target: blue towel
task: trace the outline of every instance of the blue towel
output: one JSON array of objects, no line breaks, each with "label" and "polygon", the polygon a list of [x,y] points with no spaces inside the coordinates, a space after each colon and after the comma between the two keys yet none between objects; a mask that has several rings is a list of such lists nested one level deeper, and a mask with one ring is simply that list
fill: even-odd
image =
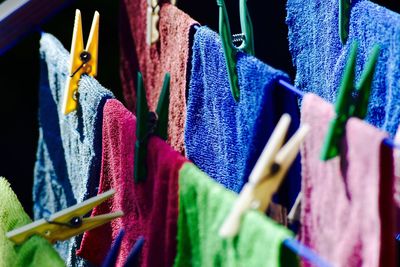
[{"label": "blue towel", "polygon": [[[83,76],[79,85],[79,104],[77,110],[65,116],[61,111],[61,103],[67,75],[69,55],[56,38],[49,34],[43,33],[40,41],[41,67],[41,76],[39,96],[39,137],[37,155],[37,160],[35,165],[33,194],[34,204],[34,214],[36,219],[46,217],[53,213],[66,208],[96,195],[100,175],[102,140],[102,111],[106,100],[113,97],[112,93],[104,88],[94,79],[88,76]],[[57,243],[56,248],[69,266],[83,266],[87,263],[75,255],[75,250],[79,248],[81,236],[70,240]]]},{"label": "blue towel", "polygon": [[375,126],[385,130],[394,135],[400,120],[400,15],[369,1],[353,1],[350,20],[350,31],[347,43],[343,46],[340,41],[338,30],[338,0],[320,0],[316,1],[302,0],[287,0],[287,23],[289,30],[289,44],[294,64],[297,69],[296,84],[301,90],[314,93],[333,103],[335,101],[345,65],[348,57],[351,44],[356,39],[359,43],[356,74],[357,82],[375,43],[381,45],[381,50],[374,78],[368,112],[366,120]]},{"label": "blue towel", "polygon": [[[240,101],[236,103],[231,94],[223,51],[219,36],[207,27],[200,27],[194,37],[192,65],[187,107],[187,118],[185,128],[185,143],[187,155],[198,167],[227,188],[236,192],[241,190],[278,121],[283,113],[290,113],[292,120],[289,135],[290,137],[299,126],[299,115],[296,96],[277,86],[278,79],[287,79],[287,75],[261,62],[254,57],[242,53],[238,54],[237,70],[239,79],[240,95]],[[297,157],[280,191],[280,203],[289,208],[293,204],[300,189],[300,161]]]}]

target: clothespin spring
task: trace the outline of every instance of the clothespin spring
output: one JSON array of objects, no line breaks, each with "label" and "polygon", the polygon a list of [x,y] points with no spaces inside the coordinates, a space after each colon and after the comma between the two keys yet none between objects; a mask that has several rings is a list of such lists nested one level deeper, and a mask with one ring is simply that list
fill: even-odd
[{"label": "clothespin spring", "polygon": [[47,223],[52,224],[69,227],[70,228],[78,228],[82,226],[83,221],[81,217],[77,216],[75,217],[73,217],[69,222],[65,223],[61,222],[53,221],[48,218],[43,218]]},{"label": "clothespin spring", "polygon": [[85,51],[83,51],[80,55],[80,59],[82,62],[82,63],[78,68],[76,71],[74,71],[70,77],[72,78],[82,67],[84,68],[84,72],[86,73],[90,73],[91,71],[91,67],[92,66],[85,64],[89,62],[91,58],[91,54],[89,52]]},{"label": "clothespin spring", "polygon": [[[91,72],[92,68],[90,64],[86,64],[91,60],[91,55],[89,52],[85,51],[83,51],[80,55],[80,59],[82,62],[82,64],[69,76],[72,78],[74,77],[76,73],[78,73],[83,67],[83,71],[86,73],[84,74],[88,74]],[[75,85],[77,86],[74,90],[72,96],[72,97],[76,102],[78,99],[78,84]]]},{"label": "clothespin spring", "polygon": [[240,47],[243,42],[245,42],[246,38],[245,40],[245,34],[243,33],[239,33],[237,34],[233,34],[232,37],[232,42],[235,44],[236,48]]}]

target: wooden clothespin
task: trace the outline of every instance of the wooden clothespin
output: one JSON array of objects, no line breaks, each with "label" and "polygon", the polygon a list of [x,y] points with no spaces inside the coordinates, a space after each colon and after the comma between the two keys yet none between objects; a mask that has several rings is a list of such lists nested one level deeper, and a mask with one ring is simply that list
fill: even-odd
[{"label": "wooden clothespin", "polygon": [[[160,0],[147,0],[147,24],[146,39],[146,43],[149,45],[153,44],[157,42],[158,42],[160,35],[159,36],[158,24],[159,20],[160,4]],[[170,1],[172,5],[176,5],[176,0],[172,0]]]},{"label": "wooden clothespin", "polygon": [[52,215],[48,218],[40,219],[22,227],[9,232],[5,236],[18,245],[24,242],[31,236],[37,234],[45,238],[52,243],[65,240],[100,226],[111,221],[112,220],[117,218],[123,216],[123,212],[119,211],[112,213],[86,218],[83,217],[92,209],[111,197],[116,193],[113,189],[101,194],[100,194],[81,203],[58,212]]},{"label": "wooden clothespin", "polygon": [[145,88],[144,89],[143,79],[141,73],[138,73],[137,92],[137,126],[136,131],[137,139],[135,145],[134,174],[135,182],[145,181],[147,174],[146,162],[147,152],[147,146],[149,135],[155,135],[165,140],[168,138],[168,124],[169,102],[170,73],[165,73],[164,81],[157,106],[156,112],[150,112],[148,107]]},{"label": "wooden clothespin", "polygon": [[321,153],[321,160],[325,161],[337,156],[340,154],[341,140],[344,134],[347,121],[350,117],[356,117],[362,119],[367,115],[369,98],[375,69],[379,54],[380,48],[377,44],[374,46],[359,83],[357,86],[354,85],[357,49],[358,45],[355,41],[351,47],[350,55],[346,65],[344,74],[342,79],[335,106],[336,116],[331,122],[325,140]]},{"label": "wooden clothespin", "polygon": [[99,31],[99,12],[95,12],[86,48],[84,48],[81,13],[79,10],[76,10],[74,28],[71,48],[69,68],[69,76],[67,79],[66,86],[64,92],[62,110],[65,115],[77,109],[78,93],[78,86],[81,75],[85,74],[94,77],[97,75],[98,63],[98,53]]},{"label": "wooden clothespin", "polygon": [[281,118],[251,173],[248,181],[243,188],[238,197],[230,213],[224,222],[219,232],[221,237],[233,237],[239,232],[241,217],[250,208],[256,209],[265,212],[271,201],[273,195],[278,189],[286,173],[299,152],[301,144],[309,130],[308,125],[302,125],[299,129],[286,144],[282,148],[290,123],[291,119],[288,114],[284,114]]}]

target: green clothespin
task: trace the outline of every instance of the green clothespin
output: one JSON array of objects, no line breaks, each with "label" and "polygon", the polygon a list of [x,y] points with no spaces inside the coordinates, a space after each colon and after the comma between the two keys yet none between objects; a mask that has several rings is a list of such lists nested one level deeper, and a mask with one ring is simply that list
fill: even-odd
[{"label": "green clothespin", "polygon": [[347,40],[349,33],[350,11],[351,13],[351,0],[339,0],[339,34],[342,44],[345,44]]},{"label": "green clothespin", "polygon": [[149,111],[143,80],[141,73],[138,73],[137,90],[137,126],[136,131],[137,139],[135,143],[134,179],[136,183],[145,180],[147,175],[146,160],[148,139],[150,135],[156,135],[165,140],[168,138],[168,121],[170,74],[166,72],[162,89],[160,95],[156,111],[156,113]]},{"label": "green clothespin", "polygon": [[[250,15],[247,8],[247,0],[240,0],[240,21],[242,33],[235,35],[232,37],[230,27],[229,20],[224,0],[217,0],[217,4],[219,7],[219,32],[223,46],[229,79],[231,91],[233,96],[236,101],[239,101],[240,93],[236,68],[236,64],[237,60],[236,56],[239,51],[245,52],[249,54],[254,55],[254,51],[253,28],[251,20]],[[238,42],[241,41],[240,46],[235,46],[233,42]]]},{"label": "green clothespin", "polygon": [[159,100],[157,106],[156,112],[157,116],[157,126],[155,130],[154,134],[164,140],[168,140],[168,119],[169,111],[170,81],[170,75],[171,74],[167,73],[165,75],[163,84],[162,89],[160,93]]},{"label": "green clothespin", "polygon": [[321,155],[321,159],[325,161],[334,157],[340,154],[341,140],[345,132],[346,121],[351,117],[357,117],[363,120],[367,114],[369,97],[377,60],[379,55],[380,48],[377,44],[373,48],[370,57],[362,74],[359,84],[354,89],[355,72],[356,58],[358,45],[355,41],[351,47],[350,55],[346,65],[335,107],[336,113],[336,117],[331,121],[322,151]]}]

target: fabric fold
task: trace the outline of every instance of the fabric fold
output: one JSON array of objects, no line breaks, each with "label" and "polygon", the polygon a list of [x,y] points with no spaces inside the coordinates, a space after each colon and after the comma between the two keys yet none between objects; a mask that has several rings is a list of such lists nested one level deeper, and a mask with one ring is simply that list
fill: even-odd
[{"label": "fabric fold", "polygon": [[[78,87],[79,97],[77,110],[67,115],[61,111],[63,93],[68,72],[68,66],[69,54],[55,37],[43,32],[40,42],[41,66],[41,73],[39,93],[39,137],[37,155],[34,173],[33,199],[35,204],[34,209],[35,219],[40,219],[96,195],[99,182],[101,163],[102,122],[103,108],[106,100],[113,97],[112,93],[100,85],[94,78],[87,76],[82,76]],[[79,246],[81,237],[77,236],[69,240],[57,243],[55,248],[66,261],[69,266],[80,266],[89,264],[76,257],[75,251]]]},{"label": "fabric fold", "polygon": [[105,104],[103,122],[103,154],[100,184],[98,194],[113,188],[117,191],[113,198],[97,207],[92,211],[92,216],[108,213],[120,210],[124,211],[124,217],[115,220],[111,223],[85,233],[78,254],[88,260],[100,265],[121,228],[125,229],[125,237],[122,241],[119,256],[117,262],[118,267],[123,265],[137,239],[142,235],[145,239],[139,260],[140,266],[171,266],[175,257],[176,245],[176,235],[178,211],[178,172],[182,165],[187,160],[158,137],[150,137],[147,152],[147,168],[148,174],[145,181],[138,183],[134,183],[134,150],[136,139],[136,117],[117,100],[110,100]]},{"label": "fabric fold", "polygon": [[341,155],[325,162],[320,160],[320,154],[330,122],[334,116],[333,106],[313,94],[308,94],[303,98],[302,115],[302,122],[310,125],[311,130],[301,147],[302,163],[302,191],[300,240],[307,246],[313,249],[334,266],[395,266],[395,243],[393,185],[393,159],[391,149],[381,143],[387,136],[387,134],[356,118],[350,118],[346,126],[346,133],[341,144]]},{"label": "fabric fold", "polygon": [[135,112],[136,106],[136,71],[142,71],[147,97],[150,109],[154,111],[157,105],[164,78],[165,73],[169,72],[171,76],[170,91],[170,101],[168,133],[169,138],[168,141],[174,149],[182,153],[184,152],[184,139],[183,134],[186,112],[186,99],[187,77],[189,74],[187,70],[190,54],[191,27],[198,23],[176,7],[168,3],[162,4],[159,14],[160,18],[159,23],[159,30],[160,38],[158,43],[151,45],[146,44],[146,20],[147,0],[134,0],[136,1],[124,0],[122,6],[121,26],[122,28],[120,39],[124,42],[121,42],[121,77],[125,99],[130,110]]}]

